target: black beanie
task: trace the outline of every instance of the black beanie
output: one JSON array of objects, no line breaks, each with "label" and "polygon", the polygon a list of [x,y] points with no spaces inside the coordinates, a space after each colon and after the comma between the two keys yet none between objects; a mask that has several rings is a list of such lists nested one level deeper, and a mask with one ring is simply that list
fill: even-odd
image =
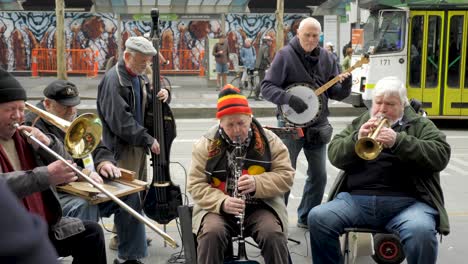
[{"label": "black beanie", "polygon": [[22,100],[26,101],[27,98],[25,89],[24,89],[18,81],[8,72],[1,68],[0,69],[0,103],[4,103],[13,101]]}]

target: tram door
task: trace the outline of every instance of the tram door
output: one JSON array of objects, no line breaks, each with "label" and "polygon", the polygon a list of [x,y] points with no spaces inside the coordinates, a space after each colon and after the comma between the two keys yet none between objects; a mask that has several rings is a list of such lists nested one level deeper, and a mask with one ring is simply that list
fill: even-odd
[{"label": "tram door", "polygon": [[442,87],[442,59],[445,42],[441,38],[444,34],[444,11],[410,11],[410,18],[409,41],[408,49],[409,59],[407,74],[407,86],[409,98],[416,98],[422,101],[424,109],[427,111],[428,115],[437,116],[441,114],[440,102]]},{"label": "tram door", "polygon": [[445,84],[445,88],[443,100],[443,115],[452,116],[468,116],[468,76],[467,57],[468,49],[467,45],[468,39],[468,34],[467,30],[468,26],[468,11],[448,11],[447,20],[447,28],[446,49],[444,66]]}]

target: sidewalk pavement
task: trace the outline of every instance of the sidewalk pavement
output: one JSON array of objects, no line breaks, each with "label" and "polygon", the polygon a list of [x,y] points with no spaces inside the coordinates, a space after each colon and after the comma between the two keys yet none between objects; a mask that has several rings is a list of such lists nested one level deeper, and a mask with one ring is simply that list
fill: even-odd
[{"label": "sidewalk pavement", "polygon": [[[176,118],[214,118],[216,111],[216,105],[218,93],[215,81],[209,81],[206,77],[192,76],[175,76],[166,76],[171,82],[173,98],[170,104]],[[96,112],[96,104],[97,88],[99,83],[103,77],[103,74],[99,74],[96,78],[88,78],[85,76],[69,76],[68,80],[76,84],[80,92],[82,102],[78,107],[79,113],[90,112]],[[54,76],[43,76],[35,78],[28,76],[16,76],[17,80],[25,87],[30,102],[34,104],[39,100],[43,98],[43,89],[57,77]],[[331,100],[329,106],[331,116],[356,116],[365,111],[365,108],[356,108],[349,104]],[[256,101],[249,98],[249,103],[256,117],[265,117],[274,116],[276,107],[273,103],[266,101]],[[233,76],[228,76],[228,81],[232,80]]]}]

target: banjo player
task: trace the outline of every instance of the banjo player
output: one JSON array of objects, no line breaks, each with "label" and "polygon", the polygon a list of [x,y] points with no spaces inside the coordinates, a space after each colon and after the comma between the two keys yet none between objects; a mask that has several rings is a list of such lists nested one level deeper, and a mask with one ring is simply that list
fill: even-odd
[{"label": "banjo player", "polygon": [[[278,106],[278,123],[280,127],[294,126],[303,128],[304,137],[297,139],[283,139],[284,144],[288,147],[292,165],[295,169],[299,152],[303,149],[308,162],[307,178],[305,183],[301,202],[298,208],[298,219],[297,226],[301,228],[307,228],[307,217],[310,210],[321,203],[327,179],[326,170],[326,144],[331,140],[332,128],[327,118],[329,114],[328,106],[328,100],[331,99],[340,101],[349,96],[351,91],[352,81],[351,74],[347,72],[340,74],[337,62],[327,50],[318,45],[321,33],[321,25],[316,19],[309,17],[301,21],[296,35],[285,47],[278,51],[272,63],[262,84],[262,94],[265,99],[274,103]],[[315,95],[314,90],[323,85],[333,78],[337,78],[337,82],[319,95]],[[294,94],[290,88],[296,86],[298,87],[299,94]],[[285,200],[287,205],[289,193],[285,193]],[[300,94],[306,91],[306,95]]]}]

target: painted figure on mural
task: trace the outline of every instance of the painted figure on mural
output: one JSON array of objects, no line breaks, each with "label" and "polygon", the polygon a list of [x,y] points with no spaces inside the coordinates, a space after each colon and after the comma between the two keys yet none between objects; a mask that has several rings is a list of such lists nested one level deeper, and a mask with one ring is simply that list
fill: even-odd
[{"label": "painted figure on mural", "polygon": [[24,23],[24,22],[20,20],[15,25],[15,30],[11,33],[10,40],[10,46],[16,48],[12,48],[11,53],[12,51],[13,60],[10,60],[10,64],[12,64],[10,69],[18,71],[23,71],[29,69],[30,61],[31,57],[32,49],[39,47],[39,45],[34,35]]},{"label": "painted figure on mural", "polygon": [[5,35],[6,27],[5,22],[4,24],[1,20],[0,22],[0,68],[7,70],[8,66],[8,46]]}]

